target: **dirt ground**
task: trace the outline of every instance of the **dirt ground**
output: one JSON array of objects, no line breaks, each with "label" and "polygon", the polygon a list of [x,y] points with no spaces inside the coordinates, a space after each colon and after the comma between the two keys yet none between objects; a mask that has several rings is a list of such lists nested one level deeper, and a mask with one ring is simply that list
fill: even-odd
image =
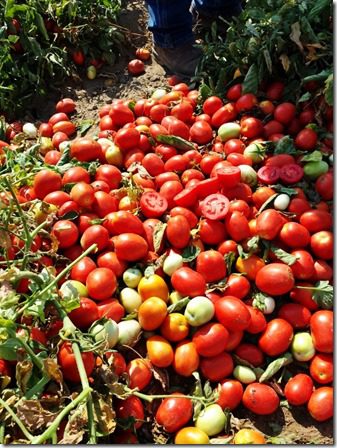
[{"label": "dirt ground", "polygon": [[[112,67],[103,67],[95,80],[89,81],[85,76],[70,80],[61,86],[54,86],[48,98],[33,106],[33,113],[38,120],[45,120],[54,112],[55,102],[60,96],[73,98],[76,102],[77,108],[77,119],[98,119],[98,109],[105,104],[110,104],[113,98],[124,98],[132,100],[149,97],[156,88],[167,86],[164,69],[151,60],[146,63],[146,70],[144,74],[137,77],[130,76],[127,71],[127,62],[134,57],[135,47],[145,47],[151,50],[151,35],[147,30],[147,15],[143,0],[133,0],[125,1],[119,24],[128,31],[129,43],[118,60],[116,65]],[[233,422],[235,427],[254,427],[261,431],[269,438],[271,443],[280,444],[294,444],[333,445],[333,425],[332,421],[317,423],[310,416],[304,407],[291,408],[281,407],[273,416],[255,416],[242,407],[235,412],[235,418]],[[223,443],[220,438],[211,441],[215,443]]]}]

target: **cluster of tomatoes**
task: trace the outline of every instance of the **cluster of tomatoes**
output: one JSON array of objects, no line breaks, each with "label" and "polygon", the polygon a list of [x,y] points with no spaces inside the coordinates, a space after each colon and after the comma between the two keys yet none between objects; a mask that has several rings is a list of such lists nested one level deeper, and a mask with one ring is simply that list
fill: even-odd
[{"label": "cluster of tomatoes", "polygon": [[[119,98],[101,108],[98,138],[73,138],[77,129],[69,116],[76,109],[73,101],[66,98],[57,104],[55,114],[38,128],[40,137],[50,139],[51,145],[43,154],[45,166],[34,177],[32,184],[23,186],[17,194],[21,204],[38,199],[49,205],[55,217],[51,227],[51,239],[57,242],[57,252],[73,262],[95,243],[96,249],[76,263],[60,290],[69,283],[79,291],[81,305],[68,314],[74,325],[85,332],[98,320],[104,317],[113,322],[107,336],[109,347],[100,364],[112,357],[111,368],[129,387],[146,394],[153,382],[153,369],[166,369],[171,378],[180,378],[171,396],[158,401],[153,418],[177,444],[208,443],[209,438],[223,433],[227,410],[234,411],[240,405],[259,415],[273,414],[285,398],[291,406],[306,406],[311,416],[319,422],[331,419],[333,412],[333,311],[318,300],[332,281],[333,242],[331,204],[333,193],[333,176],[328,159],[332,151],[332,142],[328,135],[321,136],[316,122],[317,116],[328,131],[332,130],[332,111],[320,98],[314,103],[301,103],[301,108],[282,100],[284,84],[275,82],[267,86],[262,101],[250,93],[243,94],[241,83],[229,88],[224,99],[214,95],[201,102],[198,92],[179,82],[168,92],[161,89],[151,98],[130,102]],[[148,416],[141,396],[133,394],[124,400],[115,400],[116,419],[135,418],[131,429],[117,428],[114,442],[141,441],[141,428]],[[193,403],[185,386],[194,382],[193,372],[199,372],[203,383],[208,380],[215,394],[213,400],[193,420]],[[71,346],[63,341],[58,351],[57,358],[65,379],[71,385],[81,381]],[[237,434],[234,443],[265,443],[264,435],[252,429]],[[40,325],[44,345],[59,333],[63,321],[56,319],[47,331]],[[82,356],[87,375],[91,376],[98,364],[95,352],[86,351]],[[288,361],[263,381],[258,381],[272,362],[287,357]],[[292,145],[292,151],[272,153],[282,141]],[[76,163],[65,171],[59,170],[67,158]],[[320,161],[304,158],[315,151],[321,154]],[[34,251],[40,250],[44,238],[36,237]],[[44,255],[43,264],[48,265],[56,262]],[[27,284],[20,282],[20,292],[27,292]],[[98,161],[93,172],[88,165]],[[318,199],[309,195],[316,191]]]}]

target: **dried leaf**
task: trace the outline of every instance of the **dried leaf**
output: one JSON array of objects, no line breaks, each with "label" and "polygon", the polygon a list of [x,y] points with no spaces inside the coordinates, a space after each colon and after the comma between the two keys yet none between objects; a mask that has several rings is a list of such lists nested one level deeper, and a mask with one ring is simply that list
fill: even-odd
[{"label": "dried leaf", "polygon": [[231,444],[232,441],[234,437],[234,433],[233,435],[229,435],[221,436],[215,438],[211,438],[209,441],[210,444],[220,444],[224,445]]},{"label": "dried leaf", "polygon": [[50,358],[48,358],[43,361],[44,363],[44,369],[47,374],[50,378],[58,383],[62,384],[63,380],[63,377],[62,372],[59,366],[55,360]]},{"label": "dried leaf", "polygon": [[303,53],[304,49],[304,48],[301,41],[300,42],[301,31],[299,22],[296,22],[290,26],[292,30],[289,37],[299,48]]},{"label": "dried leaf", "polygon": [[155,419],[154,419],[151,430],[154,443],[157,444],[167,444],[170,438],[170,434],[165,431],[163,427],[158,424]]},{"label": "dried leaf", "polygon": [[152,369],[153,376],[160,384],[164,392],[168,392],[167,391],[169,387],[169,375],[166,369],[161,369],[154,366],[152,366],[151,371]]},{"label": "dried leaf", "polygon": [[116,421],[115,419],[116,415],[113,409],[113,405],[111,397],[104,397],[96,392],[93,394],[93,398],[95,417],[95,421],[97,422],[99,430],[103,435],[108,435],[114,432],[116,427]]},{"label": "dried leaf", "polygon": [[86,403],[82,403],[71,413],[65,428],[64,433],[62,440],[57,443],[61,444],[79,444],[82,440],[85,433],[88,422]]},{"label": "dried leaf", "polygon": [[161,223],[156,224],[154,228],[153,235],[153,240],[154,250],[156,254],[159,250],[162,243],[167,225],[168,224],[164,223],[160,222]]},{"label": "dried leaf", "polygon": [[261,383],[268,380],[274,376],[281,368],[289,364],[293,361],[293,356],[289,353],[285,353],[283,357],[277,359],[271,362],[266,369],[259,379],[260,384]]},{"label": "dried leaf", "polygon": [[27,385],[32,375],[33,365],[32,361],[25,360],[24,361],[18,362],[16,366],[16,381],[18,386],[20,390],[24,393],[27,391]]},{"label": "dried leaf", "polygon": [[30,431],[35,431],[42,428],[46,427],[53,422],[57,415],[57,413],[53,413],[44,409],[41,404],[38,400],[22,400],[17,406],[17,415],[27,428]]},{"label": "dried leaf", "polygon": [[11,377],[6,375],[4,376],[5,375],[0,375],[0,391],[1,391],[6,388],[11,381]]},{"label": "dried leaf", "polygon": [[288,71],[290,67],[290,60],[287,55],[288,54],[282,53],[279,58],[282,64],[283,68],[286,71],[284,72],[288,72]]}]

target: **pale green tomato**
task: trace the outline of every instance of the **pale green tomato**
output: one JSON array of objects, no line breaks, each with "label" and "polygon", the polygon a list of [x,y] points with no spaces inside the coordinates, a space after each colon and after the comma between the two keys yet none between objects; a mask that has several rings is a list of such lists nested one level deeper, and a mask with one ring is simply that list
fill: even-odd
[{"label": "pale green tomato", "polygon": [[188,323],[192,326],[196,327],[204,324],[210,321],[213,317],[215,312],[215,308],[213,302],[206,297],[202,296],[198,296],[191,299],[188,303],[185,309],[184,315]]},{"label": "pale green tomato", "polygon": [[311,335],[306,332],[302,332],[294,335],[291,346],[291,350],[294,357],[297,361],[301,361],[303,362],[308,361],[313,358],[315,354],[315,350]]},{"label": "pale green tomato", "polygon": [[234,378],[235,378],[244,384],[248,384],[252,383],[256,381],[256,376],[254,371],[250,368],[246,366],[241,365],[237,365],[234,369],[233,374]]},{"label": "pale green tomato", "polygon": [[257,143],[252,143],[246,147],[243,154],[248,157],[254,162],[252,163],[259,163],[263,161],[264,159],[264,151],[263,146]]},{"label": "pale green tomato", "polygon": [[257,183],[257,174],[256,172],[251,166],[247,165],[239,165],[239,168],[241,172],[241,182],[245,183],[252,187],[256,185]]},{"label": "pale green tomato", "polygon": [[218,135],[220,138],[222,142],[224,142],[232,138],[238,138],[240,134],[241,129],[240,125],[234,122],[228,122],[230,123],[225,123],[220,126],[218,130]]},{"label": "pale green tomato", "polygon": [[103,323],[98,322],[91,327],[89,332],[93,335],[96,342],[106,342],[106,348],[113,348],[117,344],[119,336],[119,328],[117,323],[111,319],[110,319]]},{"label": "pale green tomato", "polygon": [[165,258],[163,265],[163,270],[168,276],[172,276],[175,271],[183,266],[183,257],[179,254],[173,251],[170,251],[169,255]]},{"label": "pale green tomato", "polygon": [[195,423],[195,426],[206,433],[209,436],[213,436],[220,433],[224,428],[227,419],[225,414],[219,404],[211,404],[201,411]]},{"label": "pale green tomato", "polygon": [[51,138],[42,136],[42,137],[39,138],[39,146],[40,144],[39,150],[40,154],[45,155],[46,155],[48,151],[53,150],[54,148]]},{"label": "pale green tomato", "polygon": [[85,285],[82,283],[76,280],[67,280],[61,285],[60,290],[61,295],[65,297],[74,296],[74,294],[78,293],[79,297],[88,297],[88,291]]},{"label": "pale green tomato", "polygon": [[97,74],[97,70],[96,70],[95,66],[91,65],[87,68],[87,78],[91,80],[95,79]]},{"label": "pale green tomato", "polygon": [[108,163],[115,166],[119,167],[122,166],[123,160],[123,156],[122,151],[117,147],[118,146],[114,144],[109,146],[108,147],[105,153],[105,157]]},{"label": "pale green tomato", "polygon": [[326,173],[329,169],[329,164],[324,161],[319,161],[315,162],[310,162],[306,163],[303,169],[304,169],[304,173],[306,177],[313,180],[317,178],[321,175]]},{"label": "pale green tomato", "polygon": [[123,345],[133,346],[137,341],[141,331],[141,329],[140,325],[138,321],[134,319],[130,319],[132,320],[128,320],[122,321],[117,324],[119,333],[118,340],[118,344]]},{"label": "pale green tomato", "polygon": [[178,302],[183,299],[183,296],[179,293],[177,291],[173,291],[169,296],[169,303],[174,304]]},{"label": "pale green tomato", "polygon": [[127,313],[131,313],[138,310],[142,302],[141,296],[138,293],[135,289],[130,288],[126,287],[128,288],[123,288],[120,293],[120,301],[124,307]]},{"label": "pale green tomato", "polygon": [[126,285],[131,288],[136,288],[138,285],[143,276],[142,272],[139,269],[135,268],[129,268],[124,271],[123,276],[123,280]]}]

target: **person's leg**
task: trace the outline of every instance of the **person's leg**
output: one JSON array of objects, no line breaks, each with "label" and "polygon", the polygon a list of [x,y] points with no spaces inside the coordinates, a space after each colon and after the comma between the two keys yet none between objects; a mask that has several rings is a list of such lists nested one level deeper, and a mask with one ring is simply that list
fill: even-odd
[{"label": "person's leg", "polygon": [[154,41],[153,52],[154,59],[170,73],[178,75],[182,79],[189,78],[193,76],[201,55],[201,50],[194,47],[195,41],[192,29],[192,15],[190,11],[191,0],[146,0],[149,14],[149,18],[148,29],[152,32]]},{"label": "person's leg", "polygon": [[220,16],[224,18],[230,18],[233,16],[239,15],[242,10],[241,2],[238,0],[192,0],[192,10],[196,10],[200,14],[206,17],[214,18],[215,19]]},{"label": "person's leg", "polygon": [[154,41],[155,44],[163,48],[173,48],[194,41],[192,30],[192,16],[189,10],[191,2],[190,0],[146,0],[147,6],[148,6],[149,18],[148,29],[152,32]]}]

